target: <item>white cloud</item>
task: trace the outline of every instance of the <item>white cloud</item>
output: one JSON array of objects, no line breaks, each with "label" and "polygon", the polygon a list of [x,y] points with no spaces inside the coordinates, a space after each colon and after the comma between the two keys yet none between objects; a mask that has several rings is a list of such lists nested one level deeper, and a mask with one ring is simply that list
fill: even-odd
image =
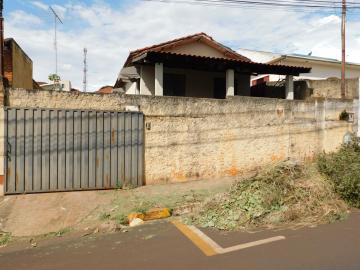
[{"label": "white cloud", "polygon": [[20,27],[25,27],[31,25],[33,26],[42,24],[42,20],[38,17],[31,14],[29,14],[21,10],[19,10],[12,12],[9,16],[9,20],[11,21],[13,25]]},{"label": "white cloud", "polygon": [[48,10],[49,8],[49,6],[39,1],[32,1],[31,4],[40,9],[44,10]]},{"label": "white cloud", "polygon": [[[118,73],[130,50],[139,48],[182,36],[200,32],[206,32],[222,43],[231,44],[233,49],[244,48],[257,49],[287,53],[306,53],[313,50],[313,55],[336,58],[340,57],[340,28],[339,19],[336,15],[328,16],[316,14],[307,17],[302,13],[286,11],[262,10],[229,8],[142,2],[131,2],[128,7],[116,10],[101,1],[96,1],[93,5],[76,4],[72,1],[57,9],[62,16],[66,16],[64,28],[60,28],[59,37],[59,72],[63,79],[70,79],[75,87],[81,88],[82,76],[83,48],[88,47],[89,88],[95,90],[103,85],[114,84]],[[28,27],[20,27],[14,19],[9,18],[6,30],[7,35],[16,38],[34,61],[34,77],[39,80],[46,80],[48,75],[54,71],[53,29],[35,29]],[[348,21],[348,47],[349,61],[360,61],[360,39],[357,31],[360,27],[360,21]]]}]

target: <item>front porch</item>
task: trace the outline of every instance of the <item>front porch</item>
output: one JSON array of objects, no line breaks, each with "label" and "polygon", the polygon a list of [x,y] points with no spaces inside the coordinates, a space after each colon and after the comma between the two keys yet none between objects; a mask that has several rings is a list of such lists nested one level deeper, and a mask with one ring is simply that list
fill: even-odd
[{"label": "front porch", "polygon": [[231,59],[199,56],[187,55],[165,52],[154,52],[150,51],[133,59],[133,63],[139,72],[140,81],[137,85],[137,90],[135,94],[145,95],[166,96],[178,96],[222,99],[233,96],[251,96],[250,83],[250,79],[251,75],[268,74],[286,75],[286,98],[292,100],[294,97],[293,76],[297,76],[301,73],[306,73],[310,71],[310,68],[263,64]]}]

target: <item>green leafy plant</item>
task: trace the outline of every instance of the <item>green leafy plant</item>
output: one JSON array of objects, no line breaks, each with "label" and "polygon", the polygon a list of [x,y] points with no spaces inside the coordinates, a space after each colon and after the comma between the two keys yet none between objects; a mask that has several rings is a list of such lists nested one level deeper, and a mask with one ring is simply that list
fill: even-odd
[{"label": "green leafy plant", "polygon": [[60,76],[56,74],[50,74],[48,77],[49,80],[55,83],[60,81]]},{"label": "green leafy plant", "polygon": [[349,119],[349,113],[345,110],[343,111],[342,111],[339,117],[340,120],[344,121],[348,121]]},{"label": "green leafy plant", "polygon": [[8,244],[9,243],[11,239],[11,235],[10,233],[0,232],[0,246],[4,246]]},{"label": "green leafy plant", "polygon": [[353,137],[350,143],[345,143],[337,153],[325,154],[320,155],[317,162],[320,172],[324,174],[329,180],[333,182],[335,191],[352,206],[360,208],[360,139]]}]

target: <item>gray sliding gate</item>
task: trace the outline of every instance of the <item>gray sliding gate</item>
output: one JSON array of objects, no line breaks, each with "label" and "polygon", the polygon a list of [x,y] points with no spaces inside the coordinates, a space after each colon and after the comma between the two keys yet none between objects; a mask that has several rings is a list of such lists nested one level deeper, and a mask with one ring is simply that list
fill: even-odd
[{"label": "gray sliding gate", "polygon": [[143,114],[136,112],[121,112],[45,109],[5,108],[5,147],[7,155],[6,162],[6,178],[5,193],[10,194],[81,190],[119,188],[125,185],[138,186],[143,184],[144,159],[143,136]]}]

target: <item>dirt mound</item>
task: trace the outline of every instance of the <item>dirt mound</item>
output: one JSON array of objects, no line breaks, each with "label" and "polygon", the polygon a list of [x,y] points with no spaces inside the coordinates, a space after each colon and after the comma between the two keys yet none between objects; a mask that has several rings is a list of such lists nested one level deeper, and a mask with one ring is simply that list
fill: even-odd
[{"label": "dirt mound", "polygon": [[188,222],[204,227],[212,227],[224,230],[229,230],[271,228],[297,226],[303,226],[330,222],[344,218],[347,214],[347,206],[334,192],[330,182],[325,180],[316,170],[316,166],[312,165],[306,167],[297,163],[289,161],[278,165],[254,176],[237,182],[232,186],[228,192],[217,195],[207,200],[187,218]]}]

